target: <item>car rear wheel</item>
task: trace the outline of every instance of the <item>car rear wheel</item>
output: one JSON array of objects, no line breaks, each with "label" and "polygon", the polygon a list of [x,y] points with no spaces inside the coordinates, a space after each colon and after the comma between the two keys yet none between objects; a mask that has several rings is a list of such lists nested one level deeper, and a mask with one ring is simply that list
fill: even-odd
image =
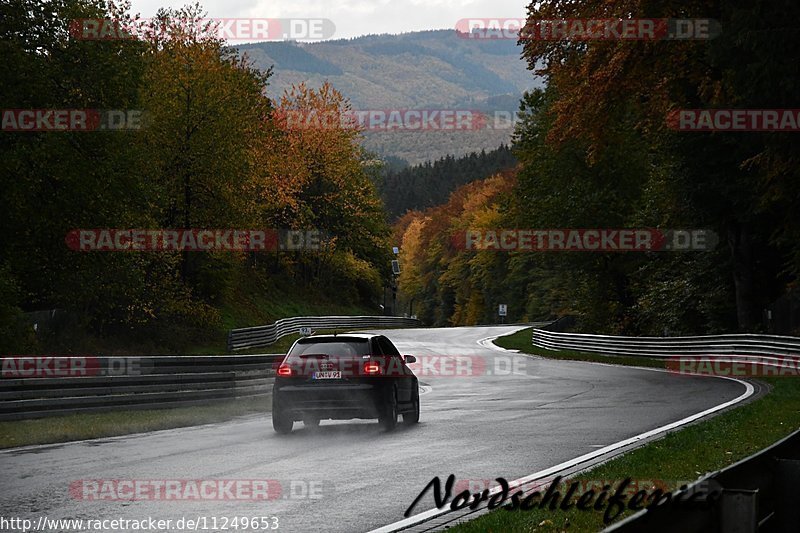
[{"label": "car rear wheel", "polygon": [[407,412],[403,414],[403,423],[408,425],[415,424],[419,422],[420,410],[419,389],[417,388],[414,393],[412,403],[413,407],[411,412]]},{"label": "car rear wheel", "polygon": [[394,389],[391,393],[390,398],[382,409],[382,411],[379,417],[379,424],[387,431],[391,431],[396,428],[398,416],[398,406],[396,392]]},{"label": "car rear wheel", "polygon": [[277,433],[282,434],[287,434],[291,433],[293,426],[293,420],[290,418],[283,412],[279,409],[273,409],[272,420],[273,428]]}]

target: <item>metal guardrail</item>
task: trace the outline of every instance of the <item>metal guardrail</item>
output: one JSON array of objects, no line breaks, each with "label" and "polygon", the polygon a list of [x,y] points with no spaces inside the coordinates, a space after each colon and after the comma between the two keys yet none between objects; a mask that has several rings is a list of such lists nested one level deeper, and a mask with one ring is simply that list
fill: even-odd
[{"label": "metal guardrail", "polygon": [[674,498],[686,499],[687,494],[706,495],[714,491],[719,495],[715,502],[698,498],[699,505],[674,507],[668,504],[643,510],[608,528],[604,531],[618,533],[631,533],[644,531],[655,533],[679,531],[689,533],[752,533],[758,531],[794,533],[800,530],[800,508],[796,501],[797,484],[800,479],[800,431],[796,431],[777,443],[720,471],[704,476]]},{"label": "metal guardrail", "polygon": [[[26,419],[85,412],[95,412],[124,409],[147,409],[205,404],[212,400],[230,399],[270,395],[274,373],[274,365],[283,359],[284,354],[250,355],[103,357],[91,358],[94,374],[77,377],[25,377],[0,379],[0,420]],[[118,373],[108,371],[119,360],[136,361],[136,372],[125,370]]]},{"label": "metal guardrail", "polygon": [[385,316],[308,316],[281,319],[269,325],[235,329],[230,330],[228,336],[228,351],[234,351],[268,346],[284,336],[299,333],[300,327],[309,327],[317,329],[358,328],[411,327],[418,327],[422,324],[419,320],[410,318]]},{"label": "metal guardrail", "polygon": [[[774,445],[718,472],[706,476],[672,497],[685,500],[688,495],[700,495],[718,491],[718,500],[696,500],[708,504],[676,507],[669,504],[642,511],[611,527],[605,531],[620,533],[645,531],[658,533],[674,531],[724,533],[730,532],[749,533],[758,531],[787,532],[800,531],[800,508],[794,499],[797,483],[800,479],[800,430]],[[774,335],[738,334],[674,337],[629,337],[568,333],[533,329],[532,345],[549,350],[567,350],[621,356],[638,356],[662,358],[693,357],[716,359],[728,357],[732,360],[777,366],[785,357],[794,360],[800,356],[800,338]]]},{"label": "metal guardrail", "polygon": [[780,357],[793,356],[800,356],[800,338],[784,336],[749,334],[736,334],[678,337],[628,337],[554,332],[541,329],[533,329],[532,344],[538,347],[551,350],[567,350],[614,355],[666,358],[682,356],[703,356],[708,355],[731,356],[746,356],[748,360],[767,362]]},{"label": "metal guardrail", "polygon": [[[28,419],[85,412],[96,412],[125,409],[148,409],[206,404],[210,401],[270,395],[275,365],[285,354],[258,354],[250,355],[104,357],[75,358],[90,360],[92,368],[73,377],[0,377],[0,420]],[[299,332],[300,326],[315,329],[405,327],[420,326],[419,320],[399,317],[335,316],[331,317],[296,317],[279,320],[272,325],[232,330],[229,335],[229,349],[236,350],[267,345],[285,335]],[[122,361],[135,362],[135,369],[128,368],[112,371]]]}]

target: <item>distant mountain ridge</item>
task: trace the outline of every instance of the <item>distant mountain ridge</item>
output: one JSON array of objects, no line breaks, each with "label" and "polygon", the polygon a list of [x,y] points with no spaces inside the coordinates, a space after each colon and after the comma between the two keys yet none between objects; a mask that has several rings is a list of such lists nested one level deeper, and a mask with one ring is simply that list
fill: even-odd
[{"label": "distant mountain ridge", "polygon": [[[274,74],[270,81],[270,94],[278,98],[286,88],[303,81],[314,88],[327,80],[347,97],[355,109],[501,109],[514,112],[523,91],[544,84],[527,69],[525,62],[520,59],[520,49],[513,40],[475,40],[458,37],[454,30],[431,30],[397,35],[374,35],[314,43],[276,42],[255,43],[236,46],[240,53],[246,53],[260,69],[274,66]],[[509,141],[511,129],[506,130],[399,132],[366,132],[364,145],[381,156],[393,155],[414,163],[436,159],[449,154],[460,155],[483,149],[491,150]]]}]

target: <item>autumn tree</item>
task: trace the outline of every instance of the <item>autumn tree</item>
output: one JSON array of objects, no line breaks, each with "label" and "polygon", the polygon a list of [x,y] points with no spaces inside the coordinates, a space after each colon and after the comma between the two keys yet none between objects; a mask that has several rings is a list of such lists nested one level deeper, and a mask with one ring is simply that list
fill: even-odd
[{"label": "autumn tree", "polygon": [[537,20],[608,18],[716,18],[723,33],[712,40],[603,41],[523,39],[523,55],[531,67],[548,78],[553,126],[545,133],[551,143],[561,146],[579,138],[585,142],[585,157],[590,165],[619,142],[614,132],[625,126],[644,136],[650,154],[659,153],[670,165],[653,188],[670,191],[686,204],[696,207],[694,224],[710,226],[722,235],[729,254],[718,271],[732,282],[738,324],[741,330],[752,330],[760,320],[760,312],[797,273],[800,250],[795,244],[798,232],[796,195],[790,192],[798,183],[796,139],[786,133],[673,133],[666,128],[666,118],[672,110],[684,108],[793,108],[800,97],[800,82],[796,52],[800,38],[790,22],[800,11],[796,1],[717,2],[713,1],[647,3],[639,0],[609,3],[599,0],[531,3],[527,11],[530,25]]},{"label": "autumn tree", "polygon": [[324,236],[325,252],[299,255],[298,263],[306,282],[330,283],[337,276],[344,276],[364,294],[376,291],[387,277],[390,261],[389,230],[385,220],[382,204],[367,171],[368,158],[359,143],[359,129],[351,122],[349,102],[327,82],[317,90],[301,84],[284,93],[274,107],[272,129],[256,149],[260,170],[256,183],[263,220],[278,227],[319,230]]},{"label": "autumn tree", "polygon": [[[270,103],[264,94],[269,72],[263,73],[251,67],[246,58],[240,58],[215,35],[216,24],[204,19],[205,15],[198,4],[177,10],[160,10],[150,32],[145,34],[149,48],[141,92],[141,103],[148,113],[148,126],[142,134],[142,146],[148,155],[142,170],[152,175],[155,186],[148,197],[162,227],[243,227],[256,221],[252,198],[242,193],[248,186],[254,163],[252,151],[260,136],[265,135]],[[198,255],[185,252],[182,257],[181,275],[186,279],[204,267]]]}]

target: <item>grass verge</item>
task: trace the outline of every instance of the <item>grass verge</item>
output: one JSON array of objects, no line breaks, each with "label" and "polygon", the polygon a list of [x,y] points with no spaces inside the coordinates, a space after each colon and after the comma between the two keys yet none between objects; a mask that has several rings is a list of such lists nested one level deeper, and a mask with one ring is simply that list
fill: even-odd
[{"label": "grass verge", "polygon": [[245,398],[208,405],[162,409],[118,411],[98,413],[84,413],[38,419],[0,422],[0,448],[8,448],[28,445],[57,443],[94,438],[115,436],[226,421],[238,416],[252,413],[269,412],[271,408],[271,396],[253,398]]},{"label": "grass verge", "polygon": [[[570,479],[579,480],[614,480],[618,482],[628,477],[638,480],[662,480],[672,489],[678,488],[682,482],[696,479],[705,473],[720,469],[774,443],[800,427],[800,381],[789,377],[761,378],[772,386],[770,393],[757,400],[703,422],[689,426]],[[543,509],[528,511],[506,511],[502,509],[449,529],[457,533],[503,532],[597,531],[606,527],[602,511],[580,511],[573,508],[567,511]],[[577,352],[552,352],[531,347],[531,330],[527,329],[494,341],[500,346],[557,359],[593,361],[641,366],[664,366],[663,362],[640,358],[607,357]],[[630,515],[634,511],[625,511],[615,521]]]}]

